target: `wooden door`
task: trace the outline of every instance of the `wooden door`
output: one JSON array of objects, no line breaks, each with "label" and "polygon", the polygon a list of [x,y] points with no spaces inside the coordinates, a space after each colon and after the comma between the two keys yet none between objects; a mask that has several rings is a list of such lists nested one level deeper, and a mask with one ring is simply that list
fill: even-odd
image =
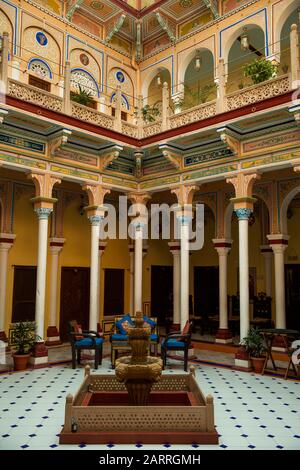
[{"label": "wooden door", "polygon": [[124,269],[112,269],[105,269],[104,286],[104,315],[123,315],[124,311]]},{"label": "wooden door", "polygon": [[285,264],[285,281],[286,303],[286,324],[287,328],[292,329],[300,330],[300,264]]},{"label": "wooden door", "polygon": [[89,297],[90,275],[90,268],[74,267],[62,267],[61,276],[61,290],[60,313],[60,333],[61,339],[65,341],[69,339],[68,332],[68,322],[71,320],[76,320],[79,325],[80,323],[83,329],[89,329]]},{"label": "wooden door", "polygon": [[219,310],[219,268],[216,266],[209,266],[207,267],[194,267],[194,311],[195,315],[199,315],[208,317],[209,316],[218,314]]},{"label": "wooden door", "polygon": [[158,318],[158,325],[166,325],[166,319],[172,319],[173,315],[173,266],[156,266],[154,264],[151,268],[151,315]]},{"label": "wooden door", "polygon": [[36,287],[36,266],[15,266],[14,269],[13,302],[12,315],[12,323],[17,322],[29,320],[30,321],[34,321],[35,317],[35,309]]}]

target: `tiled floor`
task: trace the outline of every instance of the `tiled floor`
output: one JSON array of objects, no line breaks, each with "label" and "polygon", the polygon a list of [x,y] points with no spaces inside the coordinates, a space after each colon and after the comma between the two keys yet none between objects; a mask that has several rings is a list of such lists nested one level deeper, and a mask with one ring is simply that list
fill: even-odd
[{"label": "tiled floor", "polygon": [[[196,366],[196,375],[203,392],[213,394],[215,401],[215,419],[220,438],[219,446],[199,446],[200,449],[300,449],[300,382],[283,380],[277,378],[252,374],[202,364]],[[9,449],[46,449],[61,450],[70,448],[74,449],[107,449],[108,446],[93,446],[89,445],[59,446],[58,437],[64,418],[65,397],[67,393],[74,393],[83,379],[83,369],[72,370],[69,364],[49,368],[17,373],[0,375],[0,450]],[[168,374],[182,370],[182,364],[175,360],[169,360]],[[108,359],[104,359],[103,365],[98,372],[112,373]],[[164,449],[164,445],[144,445],[143,449]],[[197,448],[196,444],[189,446],[170,446],[175,449]],[[114,445],[113,449],[138,448],[135,446]]]}]

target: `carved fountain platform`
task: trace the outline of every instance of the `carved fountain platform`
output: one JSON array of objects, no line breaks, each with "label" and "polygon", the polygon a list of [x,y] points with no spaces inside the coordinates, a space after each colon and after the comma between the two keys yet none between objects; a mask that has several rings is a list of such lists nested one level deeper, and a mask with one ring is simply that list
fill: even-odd
[{"label": "carved fountain platform", "polygon": [[124,444],[133,444],[139,442],[146,444],[164,443],[169,442],[173,444],[218,444],[218,436],[214,424],[214,408],[212,395],[204,396],[196,381],[194,367],[190,368],[190,374],[161,374],[162,364],[159,358],[147,356],[150,332],[144,329],[141,314],[137,314],[135,321],[135,327],[129,331],[129,339],[132,349],[132,356],[121,358],[116,362],[115,374],[90,374],[90,367],[86,366],[84,380],[75,396],[70,395],[66,396],[65,415],[65,421],[59,440],[60,444],[79,444],[83,442],[89,444],[105,444],[109,443]]}]

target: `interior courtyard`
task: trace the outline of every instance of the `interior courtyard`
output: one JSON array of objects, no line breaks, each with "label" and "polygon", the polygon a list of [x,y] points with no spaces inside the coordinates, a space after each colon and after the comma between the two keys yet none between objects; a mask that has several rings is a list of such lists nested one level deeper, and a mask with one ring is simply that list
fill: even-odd
[{"label": "interior courtyard", "polygon": [[[300,450],[300,45],[300,0],[0,0],[0,450],[129,449]],[[179,445],[170,437],[152,445],[142,439],[126,444],[109,439],[100,443],[62,444],[60,435],[70,394],[76,397],[88,363],[92,374],[115,375],[119,358],[129,355],[128,331],[141,311],[148,331],[149,357],[162,359],[162,375],[192,374],[206,401],[212,395],[218,444],[204,444],[195,439]],[[19,344],[22,325],[32,328],[27,345]],[[28,355],[28,364],[18,370],[15,360],[18,355]],[[254,366],[253,358],[262,359],[260,372]],[[257,349],[248,346],[253,333]]]}]

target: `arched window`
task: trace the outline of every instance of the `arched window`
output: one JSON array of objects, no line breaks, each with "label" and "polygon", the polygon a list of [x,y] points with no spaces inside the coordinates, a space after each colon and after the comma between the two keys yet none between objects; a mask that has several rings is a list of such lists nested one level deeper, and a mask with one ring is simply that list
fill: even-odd
[{"label": "arched window", "polygon": [[29,61],[28,66],[28,70],[38,76],[39,78],[44,79],[52,79],[52,72],[48,64],[44,61],[40,59],[34,58]]},{"label": "arched window", "polygon": [[[121,97],[121,108],[127,111],[129,110],[129,104],[127,99],[125,95],[122,94]],[[111,94],[110,103],[114,105],[116,102],[116,93]]]},{"label": "arched window", "polygon": [[76,90],[79,90],[79,86],[83,90],[87,92],[92,96],[95,97],[99,97],[100,93],[98,85],[96,81],[92,75],[88,72],[82,69],[78,68],[71,70],[71,87]]}]

